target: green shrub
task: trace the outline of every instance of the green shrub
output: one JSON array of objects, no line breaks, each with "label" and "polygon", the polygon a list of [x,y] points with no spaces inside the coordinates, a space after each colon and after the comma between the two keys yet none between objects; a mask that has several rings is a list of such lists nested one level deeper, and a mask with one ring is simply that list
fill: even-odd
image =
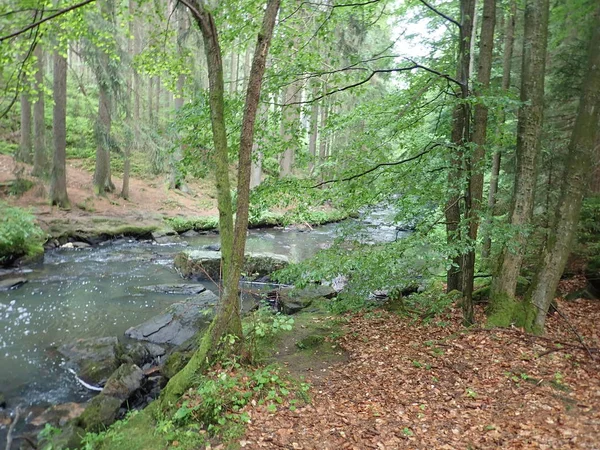
[{"label": "green shrub", "polygon": [[0,264],[4,264],[9,263],[13,260],[22,256],[34,256],[43,251],[44,234],[35,221],[35,217],[29,212],[20,208],[10,206],[0,201]]}]

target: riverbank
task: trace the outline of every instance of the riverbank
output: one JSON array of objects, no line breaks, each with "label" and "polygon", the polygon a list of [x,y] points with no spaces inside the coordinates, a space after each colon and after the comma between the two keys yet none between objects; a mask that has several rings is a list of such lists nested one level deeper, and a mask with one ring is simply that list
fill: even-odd
[{"label": "riverbank", "polygon": [[[120,197],[118,193],[107,193],[105,197],[93,196],[92,175],[81,160],[69,160],[67,165],[68,192],[72,207],[67,211],[49,205],[47,199],[48,183],[27,175],[31,167],[16,162],[9,156],[0,154],[0,201],[4,201],[9,205],[27,209],[34,215],[45,236],[44,244],[47,249],[63,245],[69,242],[82,242],[91,246],[107,240],[122,237],[137,239],[154,239],[192,232],[215,232],[218,226],[218,214],[215,190],[211,179],[189,182],[185,192],[167,189],[167,177],[158,177],[153,180],[130,178],[130,197],[126,200]],[[348,213],[335,210],[327,206],[322,206],[299,215],[287,210],[266,211],[250,220],[250,228],[286,226],[294,224],[307,228],[348,218]],[[113,175],[113,181],[118,188],[123,180]]]}]

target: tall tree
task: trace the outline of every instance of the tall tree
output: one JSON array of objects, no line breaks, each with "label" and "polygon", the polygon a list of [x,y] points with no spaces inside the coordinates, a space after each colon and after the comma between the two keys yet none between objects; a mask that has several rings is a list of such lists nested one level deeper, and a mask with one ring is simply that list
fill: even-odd
[{"label": "tall tree", "polygon": [[[98,85],[99,96],[98,103],[98,113],[95,132],[96,136],[96,157],[94,177],[94,190],[97,195],[103,195],[107,192],[113,192],[115,187],[111,179],[110,162],[110,149],[112,145],[111,128],[112,124],[113,92],[115,88],[115,80],[111,68],[111,58],[110,51],[114,49],[113,43],[114,36],[109,35],[110,42],[95,50],[97,63],[94,69]],[[114,28],[114,0],[101,0],[98,4],[99,10],[105,24],[110,28]]]},{"label": "tall tree", "polygon": [[243,339],[239,306],[239,280],[243,263],[248,222],[251,161],[255,123],[267,56],[281,0],[268,0],[261,28],[259,32],[247,88],[245,105],[241,128],[238,160],[237,210],[234,229],[232,202],[230,188],[227,137],[225,126],[223,64],[218,34],[214,18],[205,5],[194,0],[184,0],[181,2],[189,8],[202,33],[209,72],[209,100],[215,153],[217,197],[219,213],[219,228],[221,240],[222,258],[223,288],[216,315],[208,329],[204,334],[200,346],[184,369],[172,378],[162,394],[162,401],[165,406],[174,406],[175,402],[187,389],[195,374],[201,371],[219,355],[227,352],[227,344],[223,339],[227,336],[234,341],[234,348],[240,349]]},{"label": "tall tree", "polygon": [[[465,197],[465,217],[468,227],[469,249],[464,257],[463,268],[463,309],[465,322],[469,324],[473,323],[473,295],[476,246],[480,216],[482,207],[486,137],[488,125],[488,109],[481,99],[475,106],[474,117],[474,127],[472,139],[474,148],[471,156],[467,156],[466,163],[468,185]],[[481,96],[489,87],[491,75],[496,14],[496,0],[484,0],[479,47],[479,65],[477,73],[477,82],[475,94]]]},{"label": "tall tree", "polygon": [[527,299],[534,307],[533,329],[538,332],[543,332],[546,317],[571,250],[571,244],[576,231],[583,198],[592,174],[590,168],[594,166],[600,125],[600,8],[595,14],[592,36],[589,45],[588,67],[582,88],[578,112],[569,143],[567,165],[561,188],[561,195],[549,236],[544,249]]},{"label": "tall tree", "polygon": [[47,165],[46,151],[45,120],[44,85],[44,77],[45,55],[42,46],[38,43],[33,54],[36,56],[36,64],[35,83],[36,97],[34,105],[34,163],[32,175],[36,176],[40,176],[46,173]]},{"label": "tall tree", "polygon": [[[510,9],[505,20],[505,24],[502,75],[502,92],[508,93],[510,86],[512,66],[512,60],[515,36],[515,28],[517,5],[516,0],[510,0]],[[495,209],[502,155],[502,149],[499,145],[495,150],[493,155],[488,194],[488,208],[489,214],[493,216]],[[482,257],[486,258],[489,257],[491,250],[491,237],[489,231],[484,239],[482,251]],[[498,122],[498,126],[503,132],[503,126],[506,120],[506,108],[502,108]],[[490,227],[492,220],[488,219],[487,223]]]},{"label": "tall tree", "polygon": [[499,267],[492,283],[490,312],[499,320],[500,316],[506,322],[511,323],[515,318],[511,317],[510,310],[514,298],[533,210],[537,170],[537,161],[540,151],[540,137],[543,121],[545,71],[548,28],[549,0],[527,0],[525,7],[522,66],[521,97],[522,104],[519,109],[518,118],[515,179],[514,184],[512,206],[509,219],[514,235],[510,242],[504,244]]},{"label": "tall tree", "polygon": [[70,207],[67,191],[66,170],[66,116],[67,94],[67,58],[60,53],[59,49],[55,49],[53,57],[54,66],[53,69],[53,98],[54,102],[53,113],[53,132],[54,148],[53,161],[51,175],[50,200],[52,205],[57,205],[61,208],[65,209]]},{"label": "tall tree", "polygon": [[450,159],[451,167],[448,176],[448,189],[451,194],[447,202],[445,213],[447,238],[449,246],[453,248],[456,255],[453,259],[453,264],[447,274],[447,291],[462,290],[462,271],[463,259],[458,249],[461,239],[461,231],[460,227],[461,217],[461,200],[462,182],[464,174],[462,169],[464,154],[463,146],[470,141],[470,107],[466,100],[469,95],[470,51],[470,40],[472,36],[473,20],[475,9],[475,0],[460,0],[460,15],[459,38],[457,58],[457,73],[456,80],[461,84],[457,95],[461,102],[454,108],[451,138],[453,147]]},{"label": "tall tree", "polygon": [[22,92],[20,95],[21,116],[20,125],[20,144],[18,158],[21,162],[32,163],[32,152],[31,129],[31,103],[27,92]]}]

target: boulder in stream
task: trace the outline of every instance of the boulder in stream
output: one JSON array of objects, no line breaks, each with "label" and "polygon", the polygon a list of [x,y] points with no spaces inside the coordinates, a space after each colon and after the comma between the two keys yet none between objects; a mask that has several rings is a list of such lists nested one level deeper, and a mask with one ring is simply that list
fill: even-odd
[{"label": "boulder in stream", "polygon": [[[313,301],[324,298],[329,299],[334,297],[338,294],[333,287],[322,285],[311,285],[302,289],[284,288],[273,292],[268,296],[276,298],[278,307],[282,313],[290,315],[294,314],[306,308],[311,305]],[[276,296],[272,296],[274,292]]]},{"label": "boulder in stream", "polygon": [[[196,250],[179,252],[175,258],[174,264],[184,278],[188,278],[193,276],[202,279],[211,279],[215,280],[220,279],[221,273],[221,252],[217,251]],[[246,278],[255,278],[265,276],[283,268],[289,264],[288,258],[282,255],[270,253],[246,253],[242,272],[248,275]]]},{"label": "boulder in stream", "polygon": [[119,367],[119,358],[122,350],[116,337],[104,337],[100,338],[79,339],[72,343],[61,346],[58,350],[70,363],[78,367],[78,376],[86,382],[95,385],[101,384],[105,380]]},{"label": "boulder in stream", "polygon": [[29,423],[37,427],[49,424],[55,427],[62,427],[69,421],[78,418],[82,414],[85,409],[85,404],[70,402],[68,403],[60,404],[51,406],[29,421]]},{"label": "boulder in stream", "polygon": [[128,329],[125,333],[128,337],[139,340],[144,340],[156,344],[166,344],[176,346],[182,344],[190,338],[199,330],[202,323],[206,318],[206,312],[218,302],[218,297],[210,291],[205,291],[198,295],[173,304],[162,314],[158,315],[139,325]]},{"label": "boulder in stream", "polygon": [[99,431],[112,424],[116,420],[120,407],[134,392],[140,388],[143,377],[143,372],[139,367],[133,364],[123,364],[114,372],[108,380],[102,392],[88,403],[85,410],[78,420],[82,427],[88,431]]}]

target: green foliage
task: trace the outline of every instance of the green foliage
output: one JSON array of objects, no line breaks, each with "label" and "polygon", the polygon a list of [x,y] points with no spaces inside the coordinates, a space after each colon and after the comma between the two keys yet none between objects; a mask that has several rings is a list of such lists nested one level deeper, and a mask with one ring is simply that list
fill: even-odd
[{"label": "green foliage", "polygon": [[187,429],[191,426],[208,431],[209,436],[217,435],[226,442],[242,435],[245,425],[251,418],[244,408],[251,403],[266,406],[270,411],[283,407],[292,408],[300,401],[307,401],[308,385],[295,383],[282,375],[279,368],[275,366],[249,368],[242,366],[236,362],[230,362],[221,367],[217,368],[202,376],[197,381],[198,388],[184,396],[181,406],[169,420],[159,424],[158,432],[173,437],[177,430]]},{"label": "green foliage", "polygon": [[592,256],[600,254],[600,195],[596,195],[584,199],[580,216],[578,238],[579,243],[584,247],[585,253]]},{"label": "green foliage", "polygon": [[20,208],[7,205],[6,203],[0,202],[0,264],[9,262],[14,259],[23,256],[34,256],[44,251],[42,247],[45,237],[43,232],[35,222],[35,217],[29,212]]},{"label": "green foliage", "polygon": [[40,441],[43,440],[48,440],[57,435],[61,433],[61,429],[55,427],[48,423],[46,423],[44,427],[38,434],[38,438]]},{"label": "green foliage", "polygon": [[243,330],[246,347],[251,358],[255,361],[260,360],[262,356],[262,350],[267,343],[272,342],[273,338],[282,332],[291,331],[294,325],[294,318],[274,312],[269,305],[263,305],[243,320]]}]

